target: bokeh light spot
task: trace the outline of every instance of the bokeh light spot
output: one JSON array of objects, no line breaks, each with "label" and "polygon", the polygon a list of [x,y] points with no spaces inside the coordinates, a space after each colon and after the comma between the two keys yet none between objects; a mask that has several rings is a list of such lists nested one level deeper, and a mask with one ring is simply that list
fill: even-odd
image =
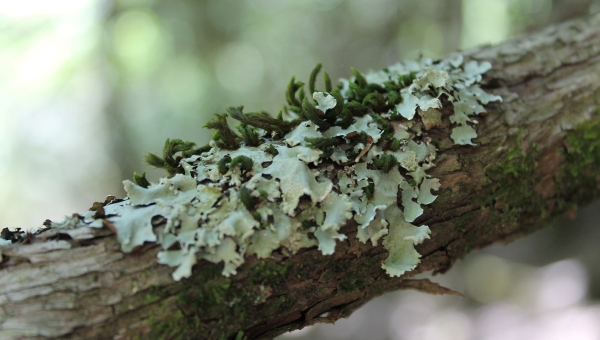
[{"label": "bokeh light spot", "polygon": [[229,90],[237,92],[249,92],[260,87],[264,74],[263,59],[259,51],[251,45],[242,42],[238,43],[232,43],[228,45],[220,51],[216,64],[216,71],[217,77],[222,86]]},{"label": "bokeh light spot", "polygon": [[539,307],[543,310],[548,310],[562,308],[578,303],[586,296],[588,279],[586,272],[582,265],[578,261],[570,260],[557,262],[541,269],[540,286],[537,294]]},{"label": "bokeh light spot", "polygon": [[135,9],[126,11],[118,17],[114,25],[112,34],[114,51],[122,60],[126,66],[133,71],[142,70],[151,71],[153,66],[164,53],[165,42],[163,33],[159,24],[158,20],[154,14],[148,11]]},{"label": "bokeh light spot", "polygon": [[495,256],[487,255],[481,255],[472,260],[471,262],[466,264],[465,273],[465,285],[468,296],[479,302],[484,303],[492,302],[501,299],[510,290],[511,276],[511,271],[509,265],[505,260]]},{"label": "bokeh light spot", "polygon": [[463,28],[461,48],[470,48],[481,44],[494,43],[502,41],[508,38],[510,25],[509,6],[509,1],[503,0],[462,0],[463,23],[462,21]]},{"label": "bokeh light spot", "polygon": [[209,74],[205,70],[198,59],[188,55],[184,55],[168,62],[161,73],[159,86],[161,95],[167,102],[169,106],[174,108],[181,113],[185,110],[191,110],[200,105],[205,97],[207,89],[212,80]]}]

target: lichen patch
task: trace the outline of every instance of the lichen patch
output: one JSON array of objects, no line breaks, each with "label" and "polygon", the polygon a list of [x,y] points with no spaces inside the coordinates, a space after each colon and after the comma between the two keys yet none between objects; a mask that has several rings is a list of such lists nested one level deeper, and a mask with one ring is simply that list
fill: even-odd
[{"label": "lichen patch", "polygon": [[[362,74],[353,68],[354,78],[342,80],[335,90],[327,80],[324,91],[315,90],[314,80],[321,66],[312,73],[309,88],[312,100],[304,95],[304,84],[292,78],[286,93],[287,105],[277,119],[262,112],[244,113],[242,107],[231,107],[208,123],[208,127],[216,130],[209,145],[197,149],[194,143],[167,139],[162,157],[152,154],[145,156],[149,163],[167,170],[170,175],[155,183],[148,182],[143,174],[134,176],[134,181],[123,181],[128,199],[105,203],[103,215],[95,212],[67,217],[62,223],[50,222],[48,226],[54,228],[100,227],[111,226],[125,253],[149,242],[158,242],[163,249],[158,254],[158,262],[176,268],[172,274],[175,281],[191,276],[198,259],[223,264],[223,276],[235,275],[247,255],[269,258],[275,250],[290,256],[303,248],[316,246],[325,255],[334,254],[337,242],[348,238],[340,230],[352,218],[358,226],[357,237],[361,242],[382,243],[389,254],[382,266],[389,275],[397,276],[414,269],[421,259],[414,247],[429,237],[429,227],[413,225],[423,213],[423,206],[434,202],[440,181],[426,173],[434,166],[438,152],[428,136],[429,131],[450,124],[454,127],[450,136],[457,145],[476,145],[476,122],[473,117],[484,111],[484,105],[502,98],[484,91],[477,85],[491,65],[487,62],[465,61],[460,55],[450,59],[435,61],[426,58],[403,62],[379,71]],[[241,123],[233,131],[226,122],[229,116]],[[446,118],[440,112],[454,112]],[[165,227],[156,230],[155,222]],[[7,243],[6,239],[0,238],[0,245]]]}]

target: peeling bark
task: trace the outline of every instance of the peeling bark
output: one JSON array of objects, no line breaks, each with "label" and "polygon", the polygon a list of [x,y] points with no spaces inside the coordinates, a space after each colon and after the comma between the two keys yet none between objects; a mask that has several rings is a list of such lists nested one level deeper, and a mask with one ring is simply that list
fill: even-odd
[{"label": "peeling bark", "polygon": [[375,296],[399,289],[416,289],[431,293],[453,293],[428,281],[409,279],[417,274],[427,271],[443,273],[456,261],[475,249],[500,241],[509,242],[548,225],[555,219],[600,196],[600,133],[593,133],[600,129],[600,17],[592,17],[554,26],[542,32],[494,46],[487,46],[462,53],[466,58],[492,62],[493,69],[485,75],[483,87],[486,91],[503,96],[504,102],[487,106],[487,115],[479,118],[477,147],[455,146],[449,138],[450,124],[444,111],[444,125],[430,131],[430,136],[440,142],[439,159],[430,174],[441,180],[442,188],[438,198],[414,224],[427,225],[432,229],[431,239],[416,247],[423,259],[416,269],[398,278],[389,277],[380,267],[387,254],[383,247],[360,244],[355,235],[356,226],[350,223],[342,229],[349,239],[338,243],[335,254],[325,257],[315,248],[304,249],[290,258],[276,252],[268,261],[249,257],[236,276],[227,278],[220,275],[221,267],[201,260],[190,278],[177,283],[170,277],[173,269],[157,263],[158,244],[147,245],[130,254],[123,254],[115,237],[109,229],[50,230],[31,237],[30,244],[15,244],[3,250],[4,260],[0,265],[0,339],[207,339],[234,338],[240,330],[248,339],[271,338],[284,332],[320,322],[331,322],[347,316]]}]

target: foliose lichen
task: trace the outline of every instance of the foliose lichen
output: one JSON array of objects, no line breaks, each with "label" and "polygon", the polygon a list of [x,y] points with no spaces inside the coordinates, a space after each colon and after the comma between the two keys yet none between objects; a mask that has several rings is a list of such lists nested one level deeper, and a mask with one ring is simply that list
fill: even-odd
[{"label": "foliose lichen", "polygon": [[[149,183],[143,174],[123,182],[129,198],[105,205],[102,217],[95,211],[57,223],[50,222],[49,227],[60,228],[110,226],[116,234],[124,252],[129,252],[147,242],[158,242],[163,249],[158,254],[158,262],[176,268],[172,275],[175,280],[189,277],[198,259],[224,264],[222,275],[234,275],[248,254],[267,259],[275,249],[290,255],[303,248],[315,246],[325,255],[335,253],[336,241],[348,238],[339,231],[352,218],[358,226],[357,239],[377,245],[380,239],[390,254],[382,266],[390,276],[398,276],[415,268],[421,257],[413,247],[429,237],[430,228],[411,224],[424,212],[422,206],[433,202],[440,185],[438,180],[427,175],[427,170],[435,166],[436,148],[426,132],[442,124],[442,109],[454,108],[449,120],[454,126],[450,137],[459,145],[475,145],[472,140],[477,136],[472,117],[484,111],[483,105],[502,98],[485,93],[478,85],[483,73],[492,68],[488,62],[464,61],[461,55],[451,59],[436,61],[424,59],[399,63],[380,71],[363,74],[353,68],[354,78],[342,79],[338,88],[332,89],[330,78],[325,74],[325,91],[316,90],[315,80],[321,68],[320,63],[311,74],[308,86],[312,100],[304,94],[304,83],[291,79],[286,95],[287,105],[276,119],[263,112],[243,113],[243,107],[230,107],[205,126],[216,130],[208,146],[199,148],[193,143],[167,139],[162,157],[152,154],[145,155],[149,164],[166,169],[171,176],[156,183]],[[227,125],[228,116],[241,122],[237,133]],[[156,235],[153,223],[159,215],[165,227]]]}]

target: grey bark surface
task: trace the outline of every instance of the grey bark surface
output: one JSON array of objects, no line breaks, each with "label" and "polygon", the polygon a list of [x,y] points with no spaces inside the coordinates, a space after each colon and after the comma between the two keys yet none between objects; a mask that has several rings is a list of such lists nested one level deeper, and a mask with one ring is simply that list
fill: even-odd
[{"label": "grey bark surface", "polygon": [[[390,278],[380,267],[387,255],[384,247],[361,244],[355,236],[356,226],[350,222],[344,228],[347,240],[338,242],[334,256],[324,256],[315,248],[304,249],[290,258],[276,252],[266,261],[249,257],[236,276],[226,278],[220,275],[221,266],[200,261],[195,267],[191,278],[176,282],[170,277],[174,269],[157,263],[158,244],[149,244],[132,253],[123,254],[113,233],[107,229],[51,230],[32,236],[28,244],[15,244],[3,250],[4,260],[0,265],[0,339],[202,339],[234,338],[240,330],[247,339],[271,338],[284,332],[320,322],[331,322],[348,315],[375,296],[399,289],[413,289],[442,294],[451,292],[428,281],[410,278],[425,271],[443,272],[472,250],[500,241],[509,241],[526,235],[545,226],[575,207],[600,196],[600,163],[583,170],[586,177],[596,181],[559,181],[570,169],[571,157],[588,157],[575,154],[568,138],[576,135],[579,127],[598,121],[600,101],[600,18],[590,17],[551,27],[541,32],[494,46],[486,46],[460,53],[468,59],[491,62],[494,68],[485,75],[483,86],[486,91],[501,95],[505,101],[487,107],[487,115],[479,117],[477,147],[451,145],[448,112],[444,112],[444,125],[437,132],[441,144],[437,164],[429,174],[440,179],[442,186],[437,199],[415,223],[431,227],[431,239],[416,247],[423,259],[416,269],[400,277]],[[507,189],[512,186],[520,190],[512,192]],[[596,137],[588,143],[599,143]]]}]

